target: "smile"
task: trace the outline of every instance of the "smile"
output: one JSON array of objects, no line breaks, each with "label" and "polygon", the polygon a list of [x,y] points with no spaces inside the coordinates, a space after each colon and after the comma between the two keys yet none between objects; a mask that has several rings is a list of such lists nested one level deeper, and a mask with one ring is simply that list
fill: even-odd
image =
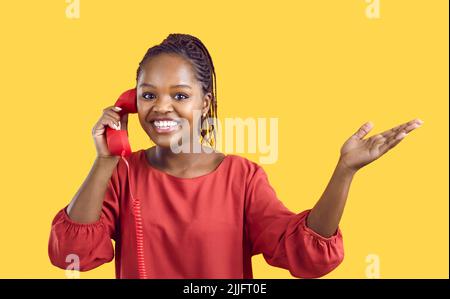
[{"label": "smile", "polygon": [[161,121],[156,120],[154,121],[150,122],[157,133],[165,133],[172,132],[178,129],[179,125],[179,122],[170,120],[166,121],[167,120]]}]

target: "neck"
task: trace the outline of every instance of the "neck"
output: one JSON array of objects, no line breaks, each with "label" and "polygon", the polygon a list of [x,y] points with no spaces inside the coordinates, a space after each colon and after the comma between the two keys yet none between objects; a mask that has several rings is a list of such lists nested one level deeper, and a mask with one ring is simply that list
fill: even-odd
[{"label": "neck", "polygon": [[164,169],[186,169],[190,167],[195,163],[201,158],[203,157],[203,145],[201,153],[194,153],[192,150],[188,153],[181,152],[179,153],[174,153],[170,147],[163,147],[156,145],[153,151],[153,155],[150,155],[152,161],[158,166]]}]

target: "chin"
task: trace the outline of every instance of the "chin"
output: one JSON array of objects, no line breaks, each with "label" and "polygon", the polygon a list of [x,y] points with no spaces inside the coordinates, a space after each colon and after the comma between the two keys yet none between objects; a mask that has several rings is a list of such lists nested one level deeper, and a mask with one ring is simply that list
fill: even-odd
[{"label": "chin", "polygon": [[[179,141],[181,137],[180,138],[179,134],[168,134],[164,135],[156,134],[151,134],[153,135],[149,135],[154,144],[162,148],[170,148],[172,140],[177,140]],[[175,141],[174,144],[176,144]]]},{"label": "chin", "polygon": [[185,146],[181,146],[182,141],[187,141],[189,145],[193,137],[191,133],[188,129],[191,128],[188,126],[186,127],[182,127],[179,129],[172,132],[159,132],[152,127],[146,129],[146,133],[155,144],[156,145],[163,148],[171,148],[171,143],[177,148],[183,147],[185,150]]}]

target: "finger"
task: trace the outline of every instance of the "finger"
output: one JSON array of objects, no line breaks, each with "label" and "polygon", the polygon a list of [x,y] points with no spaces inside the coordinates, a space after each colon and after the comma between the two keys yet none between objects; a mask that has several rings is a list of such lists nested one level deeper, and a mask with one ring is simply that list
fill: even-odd
[{"label": "finger", "polygon": [[97,135],[99,136],[104,134],[105,127],[107,126],[111,128],[112,129],[116,130],[118,129],[113,120],[111,119],[102,119],[94,126],[93,131],[93,135],[97,136]]},{"label": "finger", "polygon": [[360,139],[367,135],[371,130],[373,127],[373,123],[369,121],[360,127],[356,133],[351,136]]},{"label": "finger", "polygon": [[420,127],[422,125],[416,122],[412,124],[407,126],[407,127],[402,130],[403,132],[407,134],[411,132],[413,130]]},{"label": "finger", "polygon": [[395,147],[395,146],[403,140],[403,138],[399,139],[392,139],[388,144],[386,143],[381,145],[379,149],[382,154],[383,154]]},{"label": "finger", "polygon": [[398,133],[403,130],[406,130],[406,133],[408,133],[414,129],[420,127],[423,123],[423,121],[417,118],[408,122],[395,127],[391,129],[381,133],[384,137],[388,138]]},{"label": "finger", "polygon": [[403,132],[407,134],[409,133],[413,130],[420,127],[422,125],[416,122],[412,122],[414,123],[409,123],[402,125],[399,129],[392,132],[385,136],[389,138],[395,135],[398,135],[399,133]]},{"label": "finger", "polygon": [[124,116],[123,114],[120,120],[120,123],[122,127],[121,127],[122,129],[127,130],[128,126],[128,114],[124,114]]},{"label": "finger", "polygon": [[103,109],[103,113],[104,112],[108,110],[112,110],[118,112],[122,110],[122,108],[117,106],[116,106],[112,105],[114,106],[109,106]]},{"label": "finger", "polygon": [[398,134],[390,138],[384,143],[380,146],[380,151],[384,153],[388,151],[394,147],[399,143],[408,135],[403,132],[401,132]]},{"label": "finger", "polygon": [[107,125],[113,129],[118,130],[120,130],[120,121],[118,121],[111,117],[107,115],[101,118],[101,124],[105,126]]},{"label": "finger", "polygon": [[404,129],[407,124],[407,123],[400,125],[393,128],[389,130],[385,131],[381,133],[379,133],[385,137],[385,138],[389,138],[396,134],[402,130]]},{"label": "finger", "polygon": [[386,136],[388,140],[395,139],[402,139],[412,131],[417,128],[421,126],[424,122],[419,119],[416,119],[411,121],[400,126],[395,130],[394,130],[388,134]]},{"label": "finger", "polygon": [[104,112],[104,115],[106,115],[112,118],[117,121],[120,121],[120,117],[121,119],[120,115],[112,110],[108,110]]},{"label": "finger", "polygon": [[103,114],[113,119],[116,126],[120,131],[121,128],[121,123],[120,119],[121,119],[120,115],[112,110],[106,110]]}]

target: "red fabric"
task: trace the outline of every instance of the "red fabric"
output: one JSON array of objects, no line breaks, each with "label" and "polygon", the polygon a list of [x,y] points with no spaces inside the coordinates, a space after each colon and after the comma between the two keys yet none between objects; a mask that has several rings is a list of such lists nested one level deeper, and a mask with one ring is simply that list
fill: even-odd
[{"label": "red fabric", "polygon": [[48,251],[52,264],[63,269],[67,269],[66,255],[77,254],[80,259],[80,271],[88,271],[114,259],[114,251],[111,239],[115,240],[116,278],[138,278],[135,229],[129,186],[131,184],[133,195],[141,200],[144,235],[145,266],[149,278],[252,278],[251,256],[262,253],[269,265],[288,269],[294,277],[311,278],[323,276],[337,267],[344,258],[343,238],[339,228],[333,236],[326,238],[316,233],[305,225],[310,209],[297,214],[287,209],[277,197],[262,167],[251,161],[236,155],[227,155],[215,171],[197,178],[178,178],[154,168],[147,160],[144,149],[129,155],[131,181],[128,182],[126,163],[120,160],[110,180],[104,199],[101,217],[97,222],[89,224],[76,223],[67,216],[66,207],[59,211],[52,222]]}]

